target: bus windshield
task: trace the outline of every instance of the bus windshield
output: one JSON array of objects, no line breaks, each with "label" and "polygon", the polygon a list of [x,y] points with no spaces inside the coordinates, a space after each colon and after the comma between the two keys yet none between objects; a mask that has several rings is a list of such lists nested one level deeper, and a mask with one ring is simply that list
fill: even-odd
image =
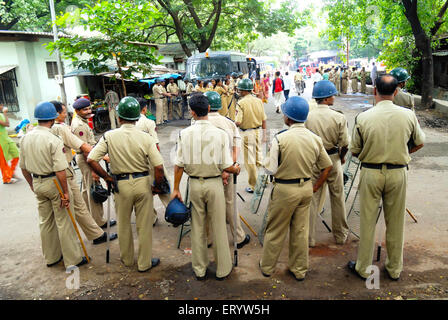
[{"label": "bus windshield", "polygon": [[212,78],[218,76],[224,76],[229,73],[231,69],[230,65],[230,61],[229,57],[211,57],[209,58],[205,58],[192,61],[188,66],[188,70],[187,71],[191,79]]}]

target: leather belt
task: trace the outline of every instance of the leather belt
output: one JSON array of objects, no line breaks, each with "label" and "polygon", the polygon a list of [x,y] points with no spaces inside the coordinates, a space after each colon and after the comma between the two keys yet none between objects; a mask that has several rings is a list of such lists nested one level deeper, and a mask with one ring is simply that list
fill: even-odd
[{"label": "leather belt", "polygon": [[309,180],[310,180],[310,178],[306,178],[288,179],[281,179],[275,178],[275,180],[273,180],[277,183],[284,184],[300,184],[301,182],[305,182]]},{"label": "leather belt", "polygon": [[32,174],[33,178],[46,178],[55,176],[57,175],[53,172],[54,173],[51,173],[47,175],[42,175]]},{"label": "leather belt", "polygon": [[200,179],[198,180],[204,179],[204,180],[206,179],[217,178],[222,176],[220,175],[216,176],[206,177],[190,176],[189,176],[190,178],[195,179]]},{"label": "leather belt", "polygon": [[132,176],[134,179],[146,176],[149,176],[149,172],[147,171],[145,172],[128,173],[118,174],[113,176],[115,176],[117,181],[122,180],[127,180],[129,179],[129,175],[133,175]]},{"label": "leather belt", "polygon": [[326,150],[327,154],[330,155],[335,154],[339,152],[339,148],[338,147],[334,147],[328,150]]},{"label": "leather belt", "polygon": [[381,164],[363,163],[362,162],[361,167],[363,167],[373,169],[382,169],[382,166],[385,165],[386,165],[387,169],[395,169],[404,168],[404,167],[408,168],[408,165],[400,165],[384,163],[382,164]]},{"label": "leather belt", "polygon": [[240,128],[242,131],[253,130],[261,128],[261,126],[259,126],[254,128],[250,128],[244,129]]}]

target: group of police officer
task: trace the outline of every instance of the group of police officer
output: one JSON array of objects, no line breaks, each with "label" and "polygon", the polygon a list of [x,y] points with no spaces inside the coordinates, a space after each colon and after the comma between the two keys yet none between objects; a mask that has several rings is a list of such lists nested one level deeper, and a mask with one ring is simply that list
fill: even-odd
[{"label": "group of police officer", "polygon": [[[348,233],[343,192],[344,188],[342,167],[348,149],[363,162],[359,186],[361,203],[361,237],[356,262],[350,261],[347,268],[363,279],[367,277],[367,267],[372,263],[374,234],[378,208],[382,200],[386,223],[386,239],[388,254],[386,269],[390,278],[396,280],[402,272],[404,215],[409,154],[423,147],[424,137],[414,112],[393,103],[399,82],[393,75],[384,75],[377,79],[374,91],[376,106],[357,116],[351,142],[345,116],[331,109],[338,91],[331,81],[323,80],[316,83],[312,92],[318,106],[310,110],[307,100],[296,96],[290,98],[280,107],[287,129],[276,134],[270,145],[269,153],[263,161],[261,154],[261,143],[266,140],[266,116],[262,101],[252,95],[253,83],[250,79],[241,79],[236,86],[241,97],[236,106],[236,117],[233,121],[219,114],[222,104],[220,94],[213,91],[192,93],[188,101],[193,120],[191,126],[181,130],[177,139],[173,186],[169,198],[173,201],[183,201],[179,187],[184,171],[188,176],[188,200],[191,205],[191,238],[193,271],[198,280],[205,280],[209,262],[207,247],[212,245],[216,266],[216,280],[224,280],[233,270],[226,224],[230,225],[237,248],[241,248],[251,240],[241,227],[235,207],[235,180],[241,169],[237,161],[241,142],[250,189],[254,189],[258,170],[263,168],[274,179],[269,203],[262,258],[259,262],[261,273],[268,278],[273,273],[284,242],[289,230],[289,256],[288,269],[297,281],[303,280],[308,270],[308,248],[315,246],[314,231],[316,218],[322,208],[327,184],[330,195],[334,241],[341,246],[346,242]],[[146,102],[125,96],[116,107],[121,128],[106,132],[96,144],[86,121],[91,115],[89,100],[79,98],[74,105],[76,116],[71,129],[63,123],[65,108],[48,102],[39,103],[34,112],[39,125],[21,139],[20,166],[38,201],[43,254],[49,267],[64,259],[65,266],[85,264],[87,259],[82,254],[73,228],[65,211],[74,200],[77,220],[88,238],[104,240],[117,235],[100,234],[97,228],[105,225],[101,209],[94,209],[98,203],[89,198],[89,189],[102,178],[113,193],[118,221],[118,237],[121,261],[128,267],[134,264],[134,244],[130,220],[134,211],[139,243],[137,262],[137,271],[144,272],[158,265],[160,260],[152,255],[152,236],[154,217],[153,194],[163,194],[167,208],[166,174],[153,122],[145,117]],[[72,148],[78,153],[76,159],[83,175],[83,201],[73,180],[74,173],[70,165]],[[63,195],[59,196],[55,182],[61,184]],[[110,171],[99,164],[103,160],[110,165]]]}]

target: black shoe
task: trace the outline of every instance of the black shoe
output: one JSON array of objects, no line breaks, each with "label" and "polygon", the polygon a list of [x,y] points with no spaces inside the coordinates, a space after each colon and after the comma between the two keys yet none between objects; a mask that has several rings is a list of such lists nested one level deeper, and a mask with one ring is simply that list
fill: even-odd
[{"label": "black shoe", "polygon": [[250,242],[250,235],[246,234],[245,238],[242,242],[237,244],[237,248],[240,249],[244,247],[244,246]]},{"label": "black shoe", "polygon": [[358,273],[355,268],[356,266],[356,262],[354,261],[349,261],[347,265],[348,269],[354,274],[360,278],[364,280],[366,280],[366,278],[365,278]]},{"label": "black shoe", "polygon": [[[117,224],[116,220],[112,219],[110,219],[110,227],[111,227]],[[102,229],[107,228],[107,221],[105,224],[101,226]]]},{"label": "black shoe", "polygon": [[160,259],[158,258],[152,258],[151,261],[151,267],[145,270],[138,270],[138,272],[146,272],[151,269],[154,268],[160,264]]},{"label": "black shoe", "polygon": [[214,243],[211,243],[207,245],[207,248],[211,248],[213,244]]},{"label": "black shoe", "polygon": [[232,272],[233,270],[233,266],[231,270],[226,276],[222,277],[215,276],[215,279],[219,281],[222,281],[228,278]]},{"label": "black shoe", "polygon": [[276,113],[280,113],[279,108],[277,108],[276,111]]},{"label": "black shoe", "polygon": [[[98,238],[93,240],[93,244],[95,245],[100,244],[106,242],[107,242],[107,232],[104,232],[103,235]],[[109,237],[110,242],[111,241],[114,240],[118,238],[118,235],[115,233],[111,233]]]},{"label": "black shoe", "polygon": [[206,280],[207,276],[207,269],[204,275],[205,276],[202,276],[200,277],[195,274],[196,280],[198,281],[202,281]]},{"label": "black shoe", "polygon": [[259,262],[259,268],[261,272],[264,277],[269,277],[272,275],[266,274],[264,273],[261,268],[261,259]]},{"label": "black shoe", "polygon": [[155,226],[158,221],[158,217],[156,217],[156,219],[153,224],[153,228]]},{"label": "black shoe", "polygon": [[288,268],[288,272],[293,276],[295,280],[299,281],[299,282],[304,280],[306,278],[297,278],[294,273],[290,270]]},{"label": "black shoe", "polygon": [[[88,263],[87,258],[85,257],[83,257],[81,262],[76,265],[78,267],[82,266],[83,265]],[[91,259],[90,256],[89,259]]]},{"label": "black shoe", "polygon": [[398,281],[400,278],[401,277],[396,278],[393,278],[387,270],[386,268],[385,270],[387,275],[390,280],[394,281]]},{"label": "black shoe", "polygon": [[63,259],[63,258],[62,254],[58,261],[55,262],[50,264],[47,264],[47,267],[51,267],[56,265],[60,263]]}]

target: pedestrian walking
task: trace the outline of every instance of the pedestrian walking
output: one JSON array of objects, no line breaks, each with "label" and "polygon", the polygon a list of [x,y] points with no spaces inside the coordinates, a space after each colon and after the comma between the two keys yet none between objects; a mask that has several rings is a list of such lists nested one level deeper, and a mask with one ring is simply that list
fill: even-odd
[{"label": "pedestrian walking", "polygon": [[292,83],[291,84],[291,79],[288,72],[286,72],[283,80],[284,84],[284,91],[285,101],[287,101],[289,97],[289,94],[291,89]]},{"label": "pedestrian walking", "polygon": [[275,74],[275,79],[274,77],[272,88],[272,92],[274,99],[274,105],[276,108],[276,113],[280,113],[280,106],[282,102],[284,87],[284,81],[280,77],[281,73],[278,70]]},{"label": "pedestrian walking", "polygon": [[[356,117],[352,140],[350,144],[350,150],[361,162],[361,174],[358,188],[360,197],[360,237],[357,260],[348,262],[348,269],[361,278],[366,279],[370,274],[368,267],[372,264],[374,248],[375,232],[378,216],[378,209],[381,202],[385,217],[387,257],[385,267],[388,277],[394,280],[398,280],[403,268],[404,220],[406,206],[405,205],[408,174],[408,164],[411,159],[410,154],[422,148],[425,136],[413,111],[392,104],[397,91],[397,81],[392,75],[383,75],[378,78],[374,92],[376,102],[375,107],[361,113]],[[409,150],[408,143],[411,139],[413,147]]]},{"label": "pedestrian walking", "polygon": [[372,62],[372,66],[370,74],[371,79],[373,87],[377,86],[376,85],[377,71],[377,65],[376,67],[375,62]]},{"label": "pedestrian walking", "polygon": [[[120,257],[125,266],[129,267],[134,265],[134,242],[132,234],[131,219],[132,212],[136,213],[135,217],[139,248],[138,247],[137,268],[139,272],[145,272],[159,265],[161,259],[152,257],[153,205],[153,191],[159,188],[164,178],[163,160],[153,137],[137,128],[134,123],[140,118],[140,105],[134,97],[124,97],[120,102],[117,109],[120,125],[119,129],[106,132],[89,154],[87,161],[90,167],[111,186],[114,196],[115,206],[118,218],[118,238],[120,250]],[[110,176],[98,163],[106,154],[110,155]],[[150,167],[154,170],[153,175],[155,182],[154,188],[150,179]]]},{"label": "pedestrian walking", "polygon": [[[259,264],[262,274],[267,277],[273,274],[286,237],[289,232],[289,251],[288,270],[298,282],[304,280],[309,267],[308,256],[308,244],[309,210],[313,193],[317,191],[325,180],[332,167],[330,159],[325,150],[321,139],[303,126],[308,114],[308,103],[302,97],[294,96],[281,106],[285,123],[289,128],[278,133],[272,141],[269,154],[264,163],[267,173],[274,176],[274,183],[268,207],[268,215],[263,247],[263,254]],[[314,185],[310,182],[315,164],[322,171],[321,176]]]},{"label": "pedestrian walking", "polygon": [[[315,247],[315,225],[318,215],[322,211],[325,200],[327,185],[329,191],[331,207],[332,227],[332,232],[336,243],[340,245],[344,244],[347,238],[349,230],[347,225],[344,188],[342,165],[345,163],[345,156],[348,150],[349,138],[347,121],[344,115],[329,108],[334,104],[334,96],[338,94],[334,85],[329,81],[323,80],[314,85],[312,96],[317,101],[317,107],[309,112],[305,127],[310,130],[321,138],[325,149],[331,160],[332,164],[332,168],[324,185],[313,196],[310,212],[309,247]],[[313,171],[312,182],[314,183],[319,179],[321,172],[319,168],[315,167]]]}]

